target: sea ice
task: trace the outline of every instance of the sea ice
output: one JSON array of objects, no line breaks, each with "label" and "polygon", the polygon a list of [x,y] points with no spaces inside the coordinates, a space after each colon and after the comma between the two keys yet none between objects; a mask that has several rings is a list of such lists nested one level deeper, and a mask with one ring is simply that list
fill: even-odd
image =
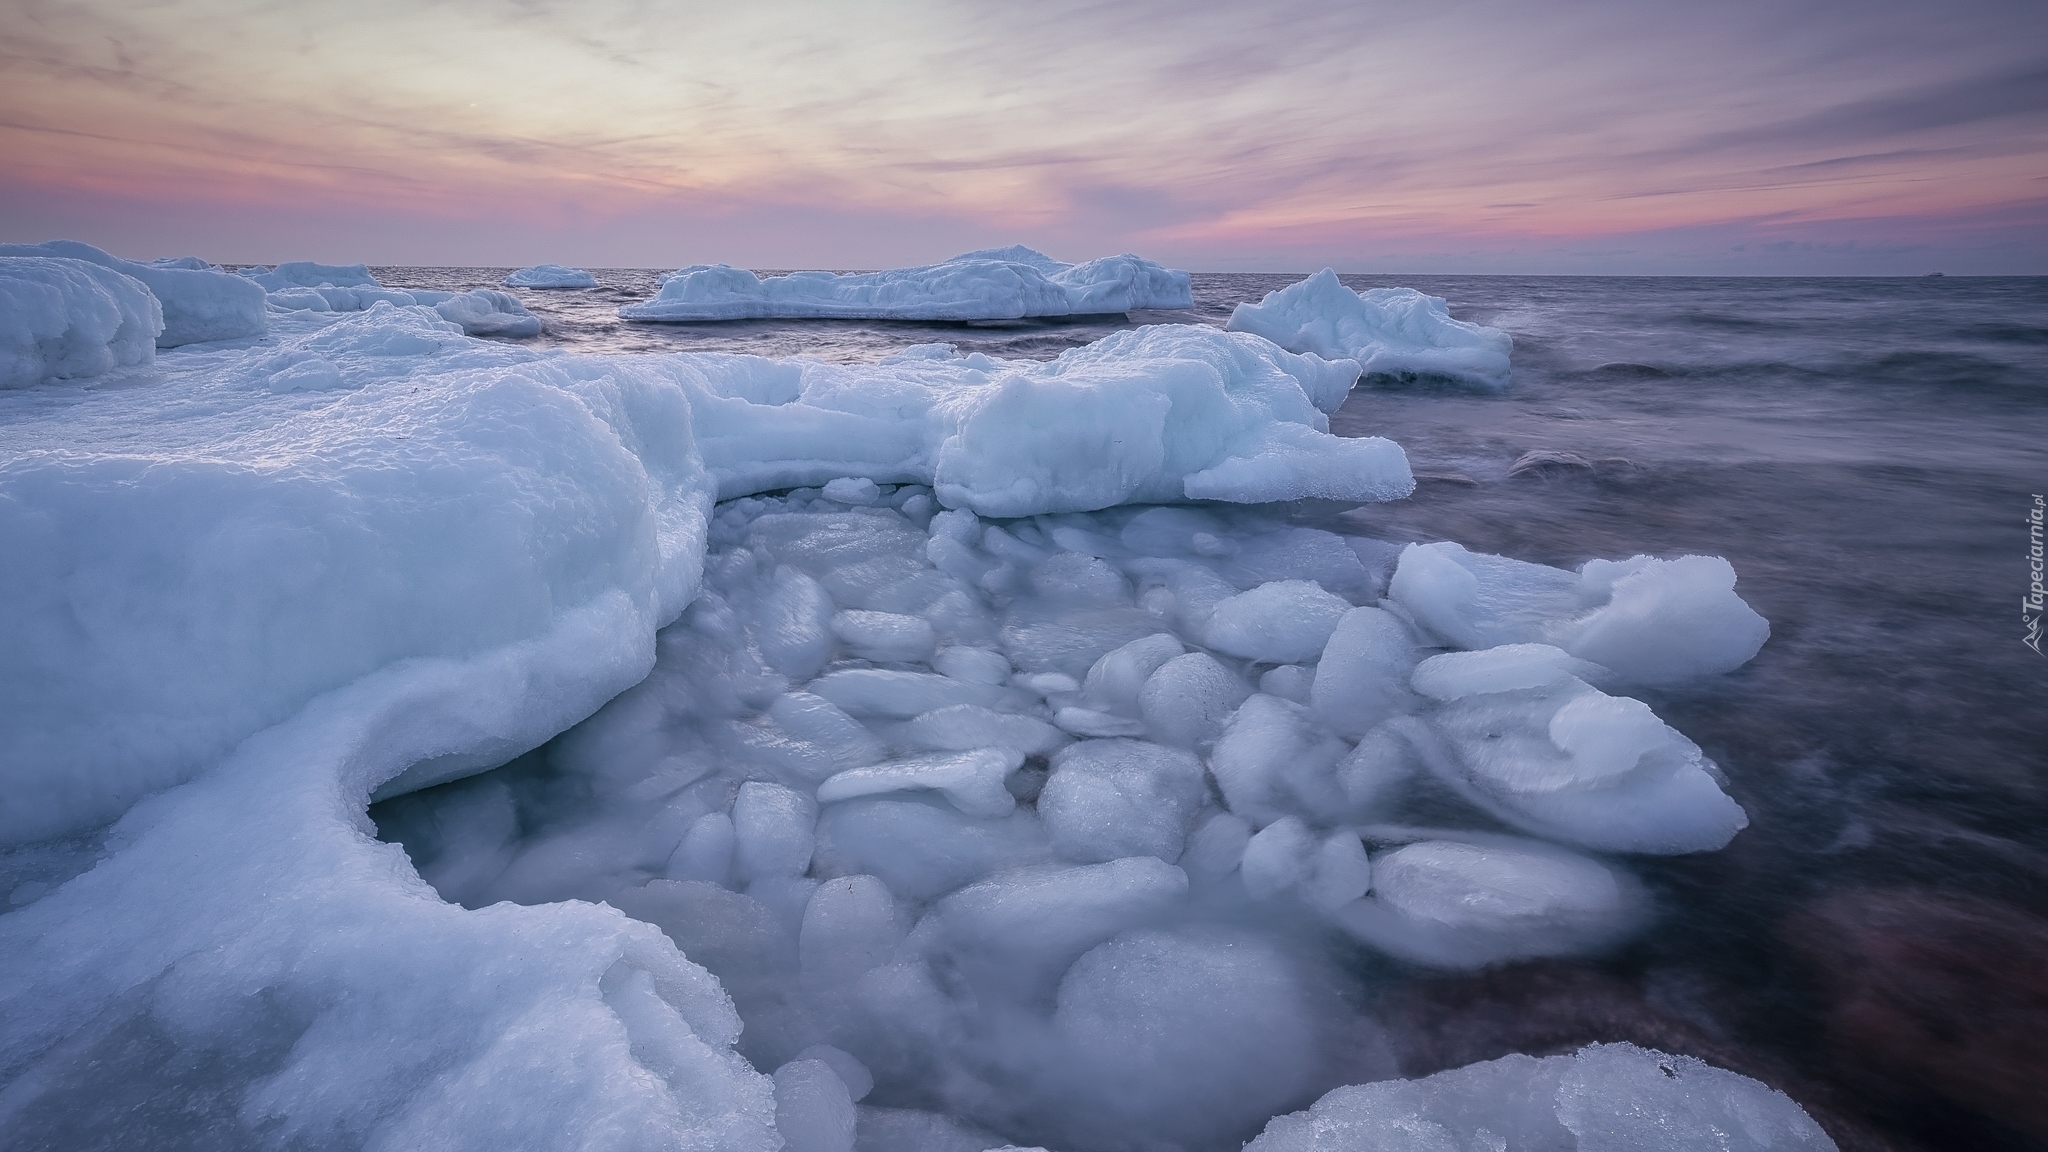
[{"label": "sea ice", "polygon": [[105,267],[142,283],[161,305],[163,326],[155,341],[157,347],[168,348],[203,342],[261,337],[268,329],[263,290],[245,280],[193,258],[168,262],[144,263],[122,259],[90,245],[75,241],[59,240],[36,245],[0,245],[0,258],[41,256],[74,259]]},{"label": "sea ice", "polygon": [[596,280],[588,271],[556,264],[544,264],[518,269],[507,276],[501,283],[506,287],[557,289],[589,288],[598,286]]},{"label": "sea ice", "polygon": [[514,297],[507,293],[490,289],[478,289],[452,296],[433,305],[434,311],[444,319],[459,325],[466,334],[476,336],[522,337],[539,335],[543,324]]},{"label": "sea ice", "polygon": [[1238,304],[1229,322],[1229,330],[1257,333],[1292,351],[1313,353],[1328,359],[1346,358],[1359,362],[1365,377],[1438,377],[1495,389],[1507,384],[1512,340],[1505,332],[1452,318],[1445,300],[1405,288],[1379,288],[1356,293],[1342,285],[1333,270],[1327,269],[1305,280],[1268,294],[1259,303]]},{"label": "sea ice", "polygon": [[140,282],[95,264],[67,258],[0,256],[0,388],[25,388],[48,382],[94,378],[118,368],[147,364],[154,359],[155,337],[163,325],[160,304]]},{"label": "sea ice", "polygon": [[655,298],[621,307],[618,315],[629,320],[677,322],[769,318],[837,318],[968,321],[1115,313],[1141,309],[1183,309],[1193,307],[1189,275],[1128,254],[1068,265],[1029,249],[1016,247],[967,253],[936,264],[866,273],[798,272],[762,280],[752,272],[724,265],[696,265],[668,275]]}]

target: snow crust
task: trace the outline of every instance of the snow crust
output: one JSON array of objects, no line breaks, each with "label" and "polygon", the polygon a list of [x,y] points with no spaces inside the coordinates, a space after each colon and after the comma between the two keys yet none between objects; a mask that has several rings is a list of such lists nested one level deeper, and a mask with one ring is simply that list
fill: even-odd
[{"label": "snow crust", "polygon": [[36,245],[0,245],[0,258],[43,256],[79,260],[116,271],[142,283],[161,305],[163,327],[155,339],[156,347],[169,348],[195,343],[261,337],[268,329],[262,292],[243,280],[193,257],[147,263],[122,259],[79,241],[59,240]]},{"label": "snow crust", "polygon": [[1364,377],[1441,378],[1491,389],[1506,387],[1513,341],[1506,332],[1451,318],[1446,300],[1406,288],[1376,288],[1357,293],[1343,286],[1334,271],[1328,268],[1300,282],[1268,294],[1259,302],[1238,304],[1227,328],[1261,335],[1290,350],[1359,361]]},{"label": "snow crust", "polygon": [[542,264],[519,269],[508,275],[501,284],[506,287],[565,289],[597,287],[597,281],[588,271],[556,264]]},{"label": "snow crust", "polygon": [[762,280],[751,271],[723,265],[696,265],[668,274],[655,298],[620,307],[619,315],[628,320],[681,322],[768,318],[837,318],[968,321],[1114,313],[1140,309],[1183,309],[1193,307],[1189,275],[1127,253],[1069,265],[1022,246],[967,253],[936,264],[866,273],[798,272]]},{"label": "snow crust", "polygon": [[[1732,613],[1719,573],[1633,561],[1575,576],[1573,613],[1502,614],[1484,578],[1228,504],[1169,506],[1190,499],[1396,498],[1413,486],[1398,446],[1327,435],[1356,364],[1285,352],[1256,335],[1168,325],[1122,333],[1047,363],[999,361],[927,345],[867,366],[724,356],[577,356],[473,339],[432,305],[377,298],[358,311],[273,308],[264,341],[162,353],[147,390],[29,389],[0,397],[0,722],[19,753],[0,765],[10,909],[0,925],[0,1122],[36,1143],[783,1149],[1109,1147],[1230,1148],[1329,1089],[1340,1036],[1346,1079],[1395,1073],[1333,932],[1408,964],[1451,970],[1611,948],[1643,923],[1647,899],[1618,854],[1716,848],[1746,819],[1698,750],[1619,690],[1632,659],[1672,646],[1670,623]],[[385,291],[334,268],[281,266],[275,292]],[[1710,635],[1677,632],[1701,652],[1637,662],[1657,675],[1700,674],[1727,662]],[[1450,792],[1468,804],[1464,827],[1415,827],[1410,805]],[[1569,618],[1584,654],[1497,629]],[[95,265],[33,260],[84,286],[134,283]],[[1581,1072],[1589,1100],[1641,1071],[1625,1062]],[[165,1106],[100,1108],[110,1082]]]},{"label": "snow crust", "polygon": [[37,256],[0,256],[0,388],[26,388],[42,383],[99,376],[119,368],[148,364],[154,359],[156,334],[164,327],[160,303],[139,281],[87,261]]},{"label": "snow crust", "polygon": [[1391,1081],[1340,1088],[1325,1095],[1308,1110],[1276,1118],[1245,1152],[1343,1152],[1381,1148],[1436,1152],[1494,1149],[1503,1152],[1755,1152],[1834,1151],[1835,1144],[1791,1099],[1761,1083],[1692,1058],[1617,1043],[1587,1046],[1575,1054],[1541,1058],[1513,1055],[1411,1081]]}]

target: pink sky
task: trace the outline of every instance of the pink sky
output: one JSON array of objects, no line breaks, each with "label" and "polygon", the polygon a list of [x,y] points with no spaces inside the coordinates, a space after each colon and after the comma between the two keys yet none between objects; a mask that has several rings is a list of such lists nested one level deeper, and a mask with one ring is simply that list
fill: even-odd
[{"label": "pink sky", "polygon": [[253,0],[13,0],[0,16],[0,242],[76,237],[134,257],[195,254],[230,263],[310,258],[378,263],[664,267],[709,260],[761,267],[869,267],[921,262],[970,248],[1024,241],[1070,260],[1127,249],[1194,270],[1600,273],[2048,273],[2048,5],[2028,4],[1810,3],[1191,4],[697,4],[626,0],[309,4]]}]

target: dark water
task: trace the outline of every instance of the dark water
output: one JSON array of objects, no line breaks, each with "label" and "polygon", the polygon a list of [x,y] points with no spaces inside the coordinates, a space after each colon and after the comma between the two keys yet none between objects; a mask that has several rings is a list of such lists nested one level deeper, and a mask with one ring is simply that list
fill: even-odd
[{"label": "dark water", "polygon": [[[2028,507],[2048,483],[2048,279],[1345,278],[1355,288],[1401,283],[1448,297],[1456,315],[1504,328],[1516,337],[1513,383],[1499,396],[1432,387],[1360,388],[1331,422],[1341,434],[1390,436],[1404,445],[1422,483],[1409,501],[1312,515],[1326,527],[1396,540],[1439,540],[1567,567],[1596,556],[1719,554],[1734,563],[1740,593],[1772,623],[1772,639],[1748,667],[1708,683],[1639,695],[1722,765],[1753,824],[1724,852],[1638,864],[1666,910],[1657,928],[1623,953],[1597,962],[1547,962],[1389,985],[1381,1005],[1410,1076],[1512,1052],[1561,1052],[1593,1040],[1623,1039],[1703,1057],[1788,1090],[1848,1149],[2048,1149],[2048,660],[2022,646]],[[589,351],[728,351],[866,361],[916,342],[943,341],[1000,356],[1045,358],[1124,326],[1106,321],[970,325],[757,321],[685,326],[624,324],[612,310],[654,292],[653,271],[599,271],[599,290],[517,293],[550,327],[536,342]],[[1134,322],[1223,322],[1234,304],[1290,282],[1292,276],[1198,275],[1193,313],[1136,314]],[[387,285],[454,288],[496,283],[504,269],[378,269]]]}]

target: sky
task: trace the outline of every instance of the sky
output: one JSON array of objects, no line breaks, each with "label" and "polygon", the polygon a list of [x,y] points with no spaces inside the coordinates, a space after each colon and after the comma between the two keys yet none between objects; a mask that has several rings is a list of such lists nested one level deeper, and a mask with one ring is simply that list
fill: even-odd
[{"label": "sky", "polygon": [[78,238],[135,258],[194,254],[234,264],[300,258],[380,264],[659,267],[718,261],[759,268],[894,266],[1020,241],[1072,261],[1125,250],[1196,270],[1569,274],[2048,274],[2048,3],[1905,0],[1372,2],[878,2],[705,4],[648,0],[6,0],[0,27],[0,243]]}]

